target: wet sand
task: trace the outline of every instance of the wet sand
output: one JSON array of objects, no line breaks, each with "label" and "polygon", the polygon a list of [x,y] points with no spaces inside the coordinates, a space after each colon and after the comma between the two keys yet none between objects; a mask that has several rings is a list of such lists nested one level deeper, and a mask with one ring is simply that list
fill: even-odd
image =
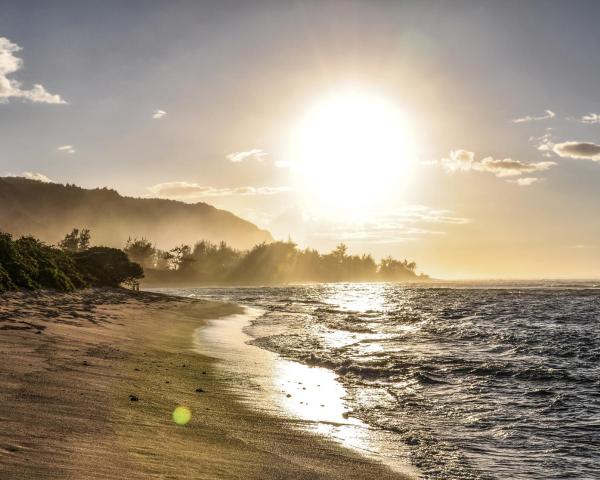
[{"label": "wet sand", "polygon": [[[145,293],[134,294],[116,290],[88,290],[72,294],[13,294],[0,296],[0,470],[3,479],[108,479],[123,478],[278,479],[363,478],[396,479],[405,477],[323,437],[294,428],[294,420],[276,417],[254,409],[239,400],[230,387],[237,378],[225,377],[213,358],[194,352],[193,332],[209,319],[241,312],[238,306]],[[172,410],[180,404],[192,410],[192,419],[186,426],[178,426],[171,419]]]}]

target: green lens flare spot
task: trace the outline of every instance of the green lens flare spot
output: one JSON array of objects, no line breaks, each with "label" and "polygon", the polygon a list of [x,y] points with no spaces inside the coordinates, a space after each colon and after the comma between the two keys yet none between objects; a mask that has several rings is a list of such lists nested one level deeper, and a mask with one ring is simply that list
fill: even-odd
[{"label": "green lens flare spot", "polygon": [[191,412],[189,408],[183,406],[179,406],[174,409],[172,414],[172,418],[175,423],[179,425],[186,425],[190,421],[191,417]]}]

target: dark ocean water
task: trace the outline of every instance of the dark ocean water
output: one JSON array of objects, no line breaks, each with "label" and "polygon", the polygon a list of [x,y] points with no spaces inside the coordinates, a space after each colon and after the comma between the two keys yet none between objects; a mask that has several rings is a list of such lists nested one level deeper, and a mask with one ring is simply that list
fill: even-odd
[{"label": "dark ocean water", "polygon": [[353,415],[375,428],[394,432],[393,439],[409,448],[411,461],[427,479],[600,479],[600,289],[594,284],[506,283],[421,286],[390,284],[329,284],[279,287],[178,289],[178,294],[229,301],[262,308],[266,312],[247,329],[255,345],[276,352],[289,359],[334,370],[348,393],[346,401]]}]

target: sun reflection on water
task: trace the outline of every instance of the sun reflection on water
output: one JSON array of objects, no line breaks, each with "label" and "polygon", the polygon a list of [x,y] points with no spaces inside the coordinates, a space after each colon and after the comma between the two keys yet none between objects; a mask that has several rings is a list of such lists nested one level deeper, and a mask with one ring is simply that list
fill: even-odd
[{"label": "sun reflection on water", "polygon": [[[319,367],[313,367],[284,359],[273,353],[248,344],[251,337],[242,330],[247,324],[250,316],[258,316],[262,311],[255,309],[247,309],[247,315],[235,315],[225,318],[211,321],[207,328],[201,328],[196,331],[196,348],[200,353],[210,355],[221,360],[220,367],[237,377],[238,383],[235,388],[243,402],[272,413],[301,420],[301,424],[306,430],[325,435],[340,442],[346,446],[366,452],[370,451],[368,426],[359,420],[352,417],[344,402],[346,391],[338,381],[335,372]],[[252,389],[246,385],[249,371],[254,373],[252,377]]]},{"label": "sun reflection on water", "polygon": [[[360,285],[354,284],[344,284],[336,285],[333,292],[327,297],[323,301],[328,304],[335,305],[349,311],[365,312],[372,311],[380,311],[384,310],[385,304],[385,292],[386,284],[365,283]],[[357,287],[360,287],[359,291],[357,292]]]}]

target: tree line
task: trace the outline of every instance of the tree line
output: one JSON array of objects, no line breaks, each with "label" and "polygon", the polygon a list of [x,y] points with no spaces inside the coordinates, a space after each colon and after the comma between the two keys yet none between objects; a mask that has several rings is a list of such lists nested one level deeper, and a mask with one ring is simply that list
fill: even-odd
[{"label": "tree line", "polygon": [[377,281],[404,281],[428,279],[426,275],[417,275],[416,271],[417,265],[413,262],[386,257],[377,263],[370,254],[355,255],[349,254],[347,246],[342,243],[329,253],[323,254],[314,249],[301,249],[291,240],[259,244],[245,251],[235,249],[223,242],[217,244],[204,240],[197,242],[193,247],[184,244],[167,251],[159,249],[146,238],[130,238],[125,246],[124,251],[132,261],[141,265],[144,269],[147,282],[156,284],[177,283],[228,283],[237,284],[295,282]]},{"label": "tree line", "polygon": [[10,234],[0,232],[0,292],[19,289],[35,290],[43,288],[66,291],[92,286],[101,287],[135,286],[144,275],[149,283],[159,284],[182,283],[209,284],[241,284],[301,282],[374,281],[406,281],[428,279],[425,275],[416,275],[416,263],[387,257],[377,263],[370,254],[349,255],[347,246],[341,242],[332,252],[323,254],[314,249],[301,249],[291,240],[259,244],[248,250],[237,250],[222,242],[217,244],[205,240],[197,242],[193,247],[183,244],[169,250],[161,250],[146,239],[129,238],[123,250],[104,246],[91,246],[91,232],[86,229],[73,229],[54,247],[30,236],[13,239]]},{"label": "tree line", "polygon": [[28,290],[49,289],[61,291],[68,291],[88,287],[118,287],[122,285],[134,286],[143,275],[143,268],[138,264],[132,261],[121,249],[99,246],[90,247],[90,231],[74,229],[58,246],[48,245],[33,237],[29,236],[13,239],[10,234],[0,232],[0,293],[12,290]]}]

